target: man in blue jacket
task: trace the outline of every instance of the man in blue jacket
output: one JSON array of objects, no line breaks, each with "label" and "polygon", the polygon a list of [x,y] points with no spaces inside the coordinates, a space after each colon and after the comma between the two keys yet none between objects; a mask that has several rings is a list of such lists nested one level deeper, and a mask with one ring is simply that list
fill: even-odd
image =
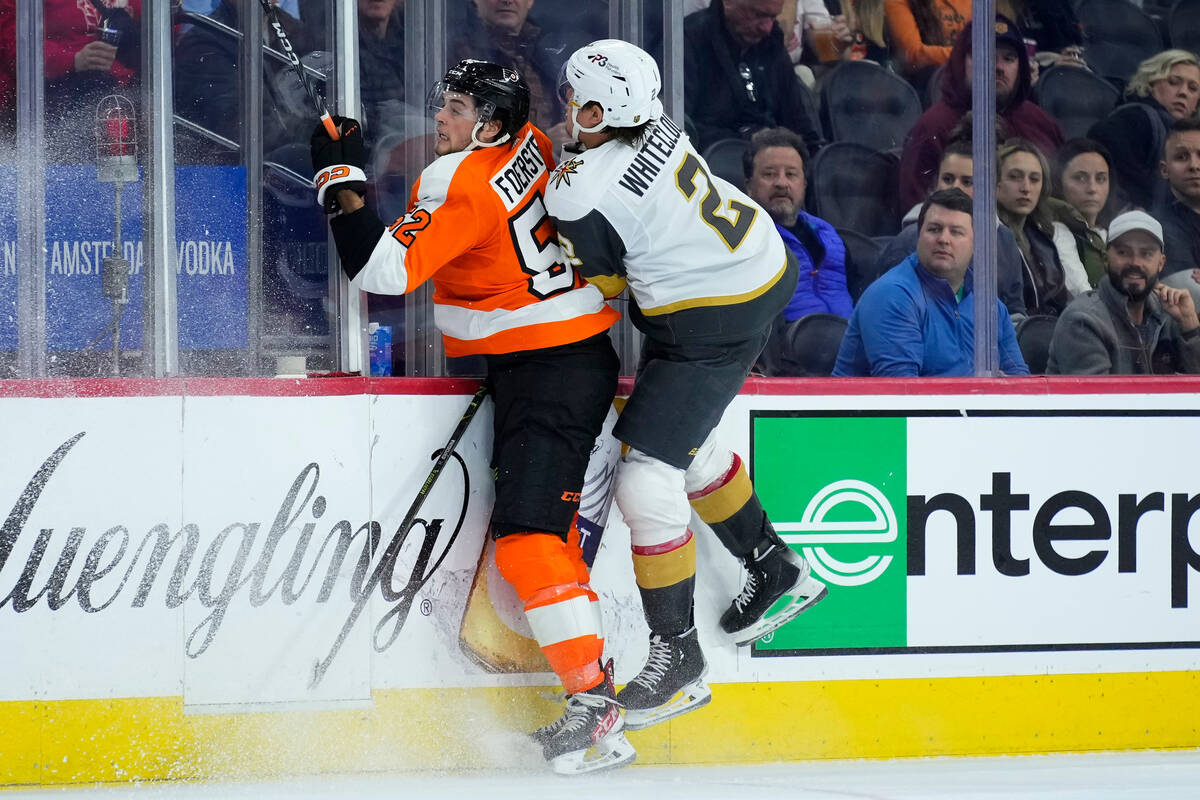
[{"label": "man in blue jacket", "polygon": [[744,157],[743,165],[747,180],[746,193],[769,213],[790,252],[796,257],[799,265],[799,280],[795,293],[782,314],[785,323],[813,313],[830,313],[846,318],[850,316],[853,304],[847,287],[845,244],[830,223],[803,211],[806,190],[805,169],[808,151],[802,138],[788,129],[776,127],[754,133]]},{"label": "man in blue jacket", "polygon": [[[972,200],[958,188],[934,192],[919,212],[917,251],[869,286],[854,311],[839,351],[833,376],[915,377],[920,376],[971,376],[974,372],[974,303],[970,265],[973,249]],[[1000,371],[1011,376],[1030,374],[1018,348],[1015,333],[1007,309],[997,300]]]}]

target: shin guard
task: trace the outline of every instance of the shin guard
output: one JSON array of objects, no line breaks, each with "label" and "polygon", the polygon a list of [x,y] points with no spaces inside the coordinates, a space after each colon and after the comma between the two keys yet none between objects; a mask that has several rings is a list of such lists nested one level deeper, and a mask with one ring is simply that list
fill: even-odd
[{"label": "shin guard", "polygon": [[496,564],[501,575],[512,584],[521,600],[531,629],[545,657],[569,694],[593,688],[604,678],[599,663],[604,647],[598,598],[587,583],[587,570],[577,543],[573,545],[554,534],[530,532],[501,537],[496,544]]}]

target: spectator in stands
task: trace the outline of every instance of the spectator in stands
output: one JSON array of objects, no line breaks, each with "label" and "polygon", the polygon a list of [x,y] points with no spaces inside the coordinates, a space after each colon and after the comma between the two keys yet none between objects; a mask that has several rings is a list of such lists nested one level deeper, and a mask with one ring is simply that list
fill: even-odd
[{"label": "spectator in stands", "polygon": [[[997,234],[996,273],[998,298],[1004,303],[1015,324],[1025,317],[1023,266],[1022,257],[1012,232],[996,216]],[[943,154],[939,168],[935,191],[958,189],[973,198],[973,153],[970,139],[958,138],[951,142]],[[917,221],[923,204],[914,206],[903,219],[903,228],[882,250],[874,268],[874,274],[881,275],[916,251],[918,239]]]},{"label": "spectator in stands", "polygon": [[560,32],[544,30],[529,16],[534,0],[474,0],[476,15],[469,18],[466,28],[451,44],[449,61],[453,63],[468,58],[493,62],[519,70],[529,86],[531,103],[529,119],[532,123],[546,132],[556,146],[569,140],[562,121],[563,111],[557,92],[557,76],[562,63],[571,52]]},{"label": "spectator in stands", "polygon": [[359,68],[361,99],[364,110],[364,130],[369,148],[387,130],[403,130],[405,89],[404,84],[404,59],[403,0],[358,0],[359,32]]},{"label": "spectator in stands", "polygon": [[1112,155],[1120,194],[1119,207],[1134,206],[1144,208],[1155,208],[1167,199],[1167,190],[1158,168],[1166,135],[1174,121],[1195,115],[1200,97],[1200,58],[1188,51],[1174,49],[1165,51],[1143,61],[1126,88],[1127,104],[1118,107],[1106,118],[1093,125],[1087,136],[1106,146]]},{"label": "spectator in stands", "polygon": [[[1106,226],[1109,216],[1107,209],[1110,196],[1112,167],[1111,158],[1104,146],[1085,138],[1075,138],[1067,141],[1059,151],[1054,164],[1052,207],[1056,220],[1067,226],[1075,238],[1078,251],[1090,284],[1093,288],[1106,273]],[[1071,209],[1064,209],[1057,201],[1065,202]]]},{"label": "spectator in stands", "polygon": [[894,48],[894,56],[898,71],[922,87],[935,69],[948,61],[957,37],[971,18],[972,4],[969,0],[885,0],[885,11],[888,36]]},{"label": "spectator in stands", "polygon": [[[909,132],[902,151],[900,169],[900,190],[902,207],[910,207],[919,202],[932,190],[942,150],[952,137],[951,132],[971,107],[970,67],[971,57],[971,23],[959,35],[942,81],[942,100],[927,109]],[[996,87],[997,121],[1002,121],[1009,136],[1017,136],[1030,141],[1045,153],[1054,154],[1065,138],[1058,124],[1031,100],[1030,70],[1026,49],[1020,32],[1005,18],[998,16],[996,20]]]},{"label": "spectator in stands", "polygon": [[[240,113],[239,56],[239,40],[202,25],[195,25],[181,36],[174,53],[175,82],[175,111],[182,117],[230,140],[240,141],[242,118]],[[263,59],[266,78],[263,83],[264,151],[268,153],[285,144],[301,140],[302,134],[293,125],[301,117],[312,117],[306,96],[300,95],[298,108],[277,90],[274,77],[287,68],[272,59]],[[236,29],[241,30],[241,15],[249,6],[253,13],[262,13],[257,0],[222,0],[209,16],[215,21]],[[308,53],[309,35],[301,22],[278,8],[276,13],[298,53]],[[224,154],[235,160],[235,154]]]},{"label": "spectator in stands", "polygon": [[[1050,197],[1049,169],[1045,158],[1036,147],[1022,140],[1011,140],[1001,147],[998,154],[996,199],[1000,218],[1013,233],[1023,258],[1025,282],[1025,304],[1029,315],[1044,314],[1057,316],[1073,296],[1091,289],[1074,236],[1062,217],[1070,213],[1069,206]],[[1076,214],[1074,224],[1083,227],[1087,224]]]},{"label": "spectator in stands", "polygon": [[1200,373],[1200,323],[1191,294],[1185,289],[1172,288],[1157,283],[1165,261],[1162,226],[1144,211],[1134,210],[1116,216],[1108,229],[1107,266],[1108,280],[1071,302],[1056,325],[1050,347],[1047,374],[1118,375],[1170,373]]},{"label": "spectator in stands", "polygon": [[802,137],[810,152],[815,152],[822,144],[821,136],[803,103],[803,88],[796,77],[784,45],[783,33],[775,19],[782,10],[783,0],[712,0],[709,7],[688,16],[684,23],[685,100],[688,118],[695,128],[698,148],[702,149],[722,138],[748,138],[759,129],[781,126],[791,129]]},{"label": "spectator in stands", "polygon": [[744,160],[748,195],[770,214],[786,245],[799,262],[799,281],[794,295],[782,313],[785,322],[790,322],[811,313],[829,313],[848,318],[852,311],[852,303],[846,283],[846,247],[830,223],[803,211],[806,187],[804,170],[808,153],[802,138],[784,127],[760,130],[752,138]]},{"label": "spectator in stands", "polygon": [[1200,268],[1200,120],[1193,117],[1175,121],[1165,143],[1160,172],[1169,185],[1170,197],[1161,204],[1155,215],[1163,224],[1166,261],[1164,275]]},{"label": "spectator in stands", "polygon": [[[972,199],[956,188],[934,192],[923,206],[918,219],[919,236],[916,252],[869,286],[855,308],[841,346],[833,376],[968,376],[974,374],[974,303],[970,265],[973,250]],[[997,299],[999,363],[1004,374],[1030,374],[1018,348],[1014,329],[1006,308]]]},{"label": "spectator in stands", "polygon": [[[99,4],[74,0],[44,0],[44,42],[45,114],[47,146],[51,161],[75,162],[94,159],[94,130],[97,105],[104,96],[119,93],[138,105],[137,78],[140,67],[140,24],[141,0],[100,0]],[[16,0],[1,0],[0,5],[0,63],[15,67],[16,33]],[[6,111],[15,112],[15,72],[5,71],[0,77],[0,98]]]},{"label": "spectator in stands", "polygon": [[1083,31],[1071,2],[1060,0],[996,0],[996,11],[1014,21],[1026,37],[1034,41],[1039,52],[1049,51],[1066,55],[1073,59],[1081,55],[1080,47],[1083,43]]}]

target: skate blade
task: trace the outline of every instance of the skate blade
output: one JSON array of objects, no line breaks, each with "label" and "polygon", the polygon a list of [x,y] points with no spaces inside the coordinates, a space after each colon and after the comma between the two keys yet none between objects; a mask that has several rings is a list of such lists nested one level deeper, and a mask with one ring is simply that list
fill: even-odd
[{"label": "skate blade", "polygon": [[619,768],[632,763],[636,758],[636,751],[626,738],[623,731],[619,731],[604,738],[588,749],[565,753],[553,759],[551,765],[554,772],[561,775],[575,775]]},{"label": "skate blade", "polygon": [[828,595],[827,586],[813,578],[806,576],[784,596],[790,598],[791,603],[770,616],[765,616],[746,628],[728,634],[736,646],[748,645],[783,626],[813,606]]},{"label": "skate blade", "polygon": [[712,691],[703,680],[697,680],[684,687],[667,703],[650,709],[625,709],[625,730],[641,730],[702,707],[710,702],[712,697]]}]

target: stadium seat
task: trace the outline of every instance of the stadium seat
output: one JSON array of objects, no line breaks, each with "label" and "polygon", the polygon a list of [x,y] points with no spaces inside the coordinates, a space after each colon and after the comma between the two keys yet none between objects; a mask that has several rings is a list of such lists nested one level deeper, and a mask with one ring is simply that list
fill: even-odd
[{"label": "stadium seat", "polygon": [[1016,331],[1018,346],[1026,363],[1033,375],[1045,375],[1049,354],[1050,343],[1057,321],[1057,317],[1046,315],[1033,315],[1022,320],[1017,327]]},{"label": "stadium seat", "polygon": [[845,244],[847,253],[846,266],[847,286],[853,302],[856,304],[867,286],[878,276],[875,270],[875,265],[884,246],[882,241],[874,239],[852,230],[838,229],[837,232]]},{"label": "stadium seat", "polygon": [[1093,70],[1103,77],[1117,81],[1123,86],[1135,72],[1140,62],[1164,49],[1163,39],[1154,20],[1142,10],[1127,0],[1084,0],[1077,9],[1077,15],[1084,32],[1085,58]]},{"label": "stadium seat", "polygon": [[784,330],[783,339],[784,350],[782,354],[780,375],[798,377],[829,377],[832,373],[843,336],[848,325],[847,320],[834,314],[818,313],[804,316],[788,325]]},{"label": "stadium seat", "polygon": [[844,61],[823,81],[821,89],[821,109],[827,137],[833,141],[859,143],[876,150],[890,150],[902,146],[905,137],[922,112],[920,96],[906,80],[874,63],[866,61]]},{"label": "stadium seat", "polygon": [[746,180],[744,171],[743,158],[748,148],[748,141],[731,137],[715,141],[706,148],[702,154],[712,173],[729,182],[740,189],[745,185]]},{"label": "stadium seat", "polygon": [[1073,66],[1055,66],[1043,73],[1039,79],[1036,89],[1038,104],[1059,122],[1067,138],[1085,136],[1092,125],[1107,116],[1116,106],[1120,99],[1119,93],[1112,84],[1088,70]]},{"label": "stadium seat", "polygon": [[1172,47],[1187,50],[1193,52],[1200,52],[1200,0],[1178,0],[1170,11],[1168,26]]},{"label": "stadium seat", "polygon": [[892,154],[878,152],[860,144],[849,142],[836,142],[823,148],[812,161],[809,178],[809,202],[811,211],[837,228],[857,231],[867,236],[893,235],[899,231],[900,215],[896,208],[898,193],[898,159]]}]

